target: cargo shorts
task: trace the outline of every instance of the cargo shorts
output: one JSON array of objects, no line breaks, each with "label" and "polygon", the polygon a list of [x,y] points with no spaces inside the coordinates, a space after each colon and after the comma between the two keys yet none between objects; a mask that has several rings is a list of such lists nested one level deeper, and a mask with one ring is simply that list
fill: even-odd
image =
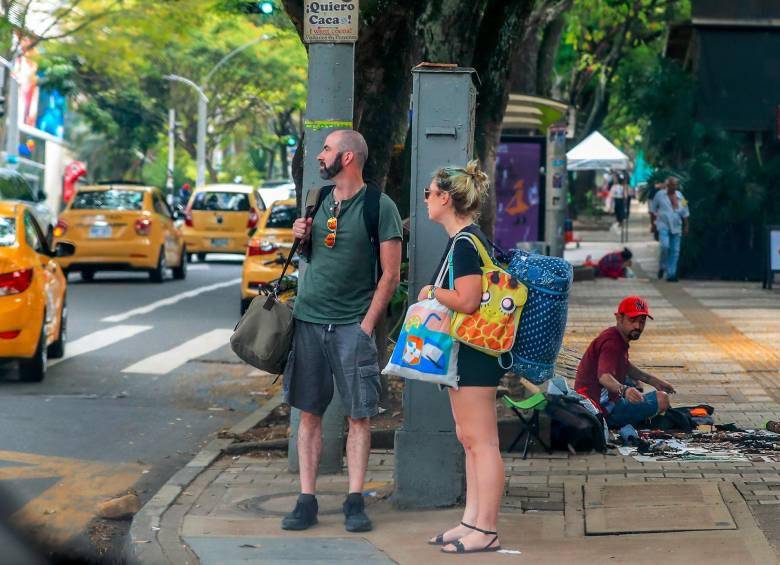
[{"label": "cargo shorts", "polygon": [[358,324],[317,324],[296,320],[292,346],[284,371],[283,388],[286,402],[304,412],[322,416],[332,399],[335,385],[346,413],[352,419],[360,419],[377,415],[381,385],[379,373],[377,348],[373,337],[366,335]]}]

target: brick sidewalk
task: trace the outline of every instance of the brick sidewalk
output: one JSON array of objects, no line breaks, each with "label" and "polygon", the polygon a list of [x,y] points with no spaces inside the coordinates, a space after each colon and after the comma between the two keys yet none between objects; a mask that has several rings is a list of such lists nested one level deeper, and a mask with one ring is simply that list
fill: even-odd
[{"label": "brick sidewalk", "polygon": [[[513,454],[506,456],[506,495],[502,504],[500,525],[503,546],[519,548],[533,562],[557,563],[566,559],[584,563],[626,563],[767,563],[774,562],[767,541],[774,546],[775,562],[780,548],[780,462],[642,462],[613,453],[604,455],[532,454],[526,461]],[[679,393],[671,399],[676,405],[707,403],[714,406],[717,423],[732,422],[741,427],[761,427],[769,419],[780,419],[780,291],[764,291],[755,283],[684,282],[673,284],[648,278],[645,273],[655,271],[655,243],[639,241],[638,278],[576,283],[572,292],[565,345],[582,352],[599,332],[614,323],[613,312],[622,296],[636,293],[648,299],[655,321],[649,321],[641,339],[631,345],[632,362],[673,383]],[[393,451],[372,451],[365,490],[376,493],[367,499],[378,528],[361,538],[345,537],[338,512],[346,485],[346,475],[323,476],[318,483],[322,525],[302,534],[281,533],[278,519],[292,507],[298,487],[297,477],[286,472],[286,458],[223,457],[198,476],[162,517],[157,538],[171,562],[218,562],[230,552],[266,551],[283,557],[262,562],[284,562],[317,539],[332,562],[356,561],[371,562],[427,563],[450,562],[417,539],[458,518],[458,509],[405,513],[393,510],[385,498],[393,491]],[[584,493],[595,485],[634,485],[640,498],[643,489],[658,485],[690,484],[692,489],[716,486],[735,521],[737,529],[609,536],[586,536],[582,524]],[[477,562],[491,563],[508,556],[470,558]]]}]

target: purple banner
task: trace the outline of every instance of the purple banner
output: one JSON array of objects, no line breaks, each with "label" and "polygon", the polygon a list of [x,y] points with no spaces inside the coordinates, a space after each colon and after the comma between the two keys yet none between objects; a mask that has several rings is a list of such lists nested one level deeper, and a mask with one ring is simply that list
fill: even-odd
[{"label": "purple banner", "polygon": [[497,210],[495,228],[495,239],[498,246],[509,249],[514,247],[518,241],[538,241],[540,237],[539,221],[540,209],[540,169],[542,165],[542,147],[540,143],[524,141],[513,141],[499,144],[497,153],[495,182],[496,186]]}]

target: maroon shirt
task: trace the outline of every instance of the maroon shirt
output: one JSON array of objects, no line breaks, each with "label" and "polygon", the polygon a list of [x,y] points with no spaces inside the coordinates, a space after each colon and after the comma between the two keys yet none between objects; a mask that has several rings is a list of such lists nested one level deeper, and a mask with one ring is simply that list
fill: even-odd
[{"label": "maroon shirt", "polygon": [[[575,390],[588,397],[600,405],[603,401],[602,394],[603,388],[599,381],[599,376],[606,373],[611,374],[620,384],[625,384],[629,363],[628,351],[630,346],[623,338],[617,328],[613,326],[603,332],[590,344],[578,366],[575,382]],[[618,398],[615,394],[609,393],[609,400],[614,401]]]}]

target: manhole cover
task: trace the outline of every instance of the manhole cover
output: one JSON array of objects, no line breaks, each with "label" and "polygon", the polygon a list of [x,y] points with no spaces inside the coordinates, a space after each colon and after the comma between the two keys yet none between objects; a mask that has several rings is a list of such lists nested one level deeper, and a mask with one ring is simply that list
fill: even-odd
[{"label": "manhole cover", "polygon": [[[286,493],[278,493],[245,499],[236,503],[236,507],[242,511],[258,515],[275,516],[283,516],[289,513],[295,506],[299,493],[294,491]],[[346,496],[345,492],[317,492],[318,515],[333,515],[342,513],[342,506]],[[371,505],[376,499],[372,497],[364,497],[366,506]]]},{"label": "manhole cover", "polygon": [[733,519],[722,498],[716,483],[661,483],[655,484],[584,486],[584,507],[586,535],[598,535],[661,532],[737,529]]}]

